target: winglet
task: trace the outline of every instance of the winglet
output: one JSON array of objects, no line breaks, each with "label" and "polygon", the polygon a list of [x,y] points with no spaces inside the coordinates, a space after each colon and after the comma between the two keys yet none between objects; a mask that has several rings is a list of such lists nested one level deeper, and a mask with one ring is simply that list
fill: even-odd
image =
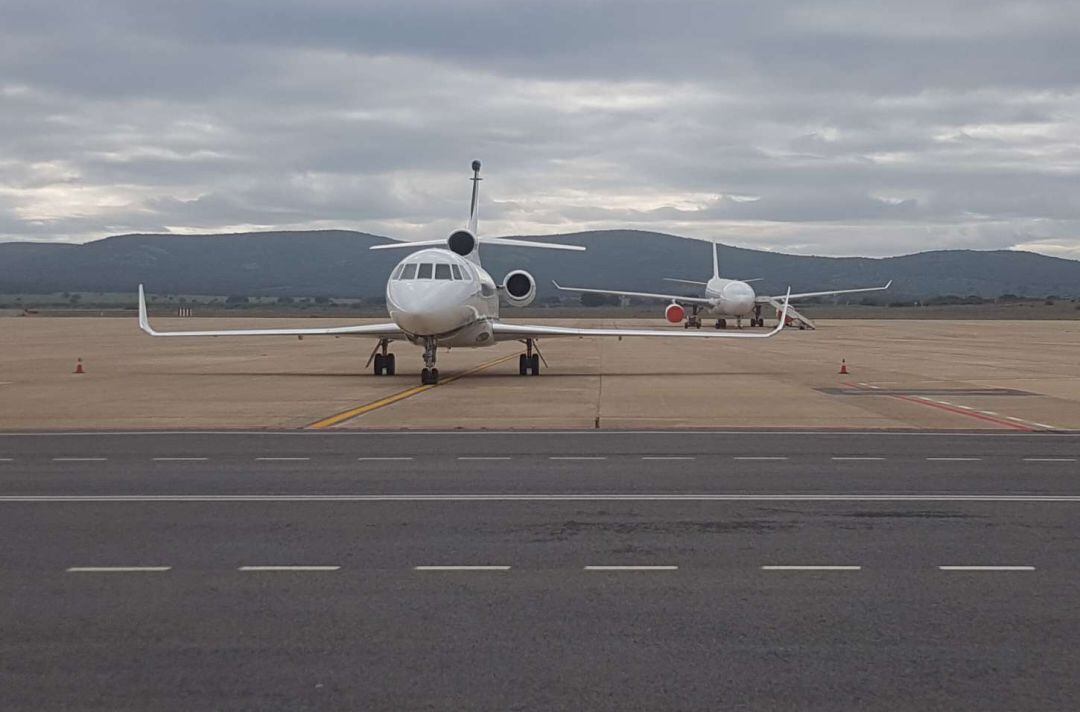
[{"label": "winglet", "polygon": [[140,283],[138,287],[139,314],[138,315],[140,329],[148,334],[155,336],[157,334],[149,324],[147,309],[143,285]]}]

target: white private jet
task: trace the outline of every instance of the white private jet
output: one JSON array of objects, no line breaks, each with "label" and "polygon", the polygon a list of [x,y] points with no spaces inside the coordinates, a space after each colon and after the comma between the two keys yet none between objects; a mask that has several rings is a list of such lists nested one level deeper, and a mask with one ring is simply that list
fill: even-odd
[{"label": "white private jet", "polygon": [[[370,249],[431,247],[412,253],[393,268],[385,289],[390,322],[340,327],[225,330],[215,331],[156,331],[149,323],[143,286],[139,284],[139,327],[154,337],[293,336],[346,336],[369,337],[379,340],[367,363],[374,363],[374,375],[394,375],[396,357],[387,350],[392,341],[407,341],[425,348],[421,384],[432,385],[439,381],[436,357],[438,347],[487,347],[501,341],[518,340],[526,346],[519,359],[519,375],[539,375],[541,358],[535,340],[551,337],[689,337],[768,338],[782,330],[785,318],[772,331],[756,333],[702,332],[679,332],[651,329],[583,328],[505,323],[499,320],[499,291],[512,306],[526,306],[534,300],[537,286],[532,275],[521,269],[510,271],[499,286],[481,266],[478,248],[480,244],[583,251],[584,247],[498,238],[477,239],[477,205],[480,162],[474,160],[470,214],[467,228],[455,231],[447,239],[377,245]],[[781,307],[786,316],[787,297]]]},{"label": "white private jet", "polygon": [[[553,281],[554,286],[559,290],[581,293],[589,293],[625,297],[639,297],[670,302],[665,310],[665,318],[673,324],[684,323],[684,328],[701,328],[700,310],[704,309],[716,315],[716,329],[726,329],[728,318],[735,318],[740,329],[742,317],[750,317],[750,326],[765,326],[761,308],[769,303],[780,313],[782,297],[757,295],[749,283],[756,280],[734,280],[719,277],[718,264],[718,246],[713,242],[713,277],[706,282],[681,279],[663,278],[668,281],[704,286],[704,298],[665,294],[572,287],[564,287]],[[891,280],[883,286],[876,287],[788,294],[787,298],[795,299],[886,290],[891,286]],[[815,328],[812,321],[794,309],[789,308],[792,320],[797,322],[800,329]],[[689,315],[684,305],[689,305],[691,310]]]}]

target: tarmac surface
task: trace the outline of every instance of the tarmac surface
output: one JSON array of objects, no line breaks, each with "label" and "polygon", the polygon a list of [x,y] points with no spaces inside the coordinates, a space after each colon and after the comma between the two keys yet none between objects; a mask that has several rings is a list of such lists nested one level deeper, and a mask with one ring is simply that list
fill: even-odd
[{"label": "tarmac surface", "polygon": [[1072,710],[1080,692],[1080,436],[1048,433],[776,432],[581,432],[404,433],[354,432],[0,434],[0,681],[0,709],[367,709],[665,709]]},{"label": "tarmac surface", "polygon": [[[539,343],[547,362],[540,377],[518,377],[516,356],[522,345],[511,342],[487,349],[440,351],[439,364],[444,381],[465,373],[470,374],[435,388],[418,388],[421,352],[410,343],[395,344],[398,376],[376,378],[364,364],[374,344],[367,339],[265,337],[154,339],[137,330],[134,318],[0,318],[4,346],[0,353],[0,430],[79,429],[303,428],[314,426],[342,429],[723,428],[997,429],[1002,430],[1080,429],[1080,322],[823,321],[817,331],[788,330],[769,340],[549,339]],[[154,319],[158,329],[229,328],[341,324],[341,319]],[[561,323],[662,326],[662,319]],[[846,359],[850,375],[838,374],[841,359]],[[72,373],[80,357],[86,373]]]}]

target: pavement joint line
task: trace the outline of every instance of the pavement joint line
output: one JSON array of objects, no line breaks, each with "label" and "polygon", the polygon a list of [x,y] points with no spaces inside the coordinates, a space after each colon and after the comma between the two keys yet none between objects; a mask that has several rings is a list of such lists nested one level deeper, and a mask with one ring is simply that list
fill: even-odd
[{"label": "pavement joint line", "polygon": [[510,360],[520,354],[514,353],[486,362],[460,373],[443,378],[439,383],[416,386],[390,395],[372,402],[367,403],[314,422],[305,427],[309,430],[322,430],[335,426],[373,411],[393,404],[432,389],[448,385],[457,380]]},{"label": "pavement joint line", "polygon": [[1032,458],[1023,458],[1023,461],[1030,462],[1075,462],[1078,460],[1075,458]]},{"label": "pavement joint line", "polygon": [[171,462],[194,461],[206,461],[210,458],[204,457],[154,457],[152,461]]},{"label": "pavement joint line", "polygon": [[391,457],[358,457],[356,461],[410,461],[414,459],[412,456],[395,456]]},{"label": "pavement joint line", "polygon": [[766,571],[860,571],[862,566],[838,565],[764,565],[759,568]]},{"label": "pavement joint line", "polygon": [[143,503],[152,502],[175,503],[198,502],[204,503],[301,502],[349,502],[368,503],[391,502],[504,502],[527,501],[582,502],[650,501],[695,502],[816,502],[827,501],[850,502],[973,502],[1006,503],[1080,503],[1080,495],[1012,494],[962,494],[956,493],[896,494],[755,494],[741,493],[719,494],[639,494],[610,493],[606,494],[534,494],[506,493],[500,494],[244,494],[106,495],[0,495],[0,503]]},{"label": "pavement joint line", "polygon": [[74,573],[128,573],[151,572],[165,572],[171,570],[171,566],[88,566],[84,567],[68,567],[65,572]]},{"label": "pavement joint line", "polygon": [[107,461],[108,458],[102,457],[54,457],[51,461],[58,462],[92,462]]},{"label": "pavement joint line", "polygon": [[413,567],[415,571],[426,572],[437,572],[441,571],[446,572],[471,571],[508,571],[512,567],[508,565],[422,565]]},{"label": "pavement joint line", "polygon": [[634,571],[671,571],[678,570],[679,567],[675,565],[588,565],[584,566],[584,571],[609,572]]},{"label": "pavement joint line", "polygon": [[249,566],[240,566],[237,570],[243,572],[314,572],[337,571],[342,568],[338,566],[310,565],[251,565]]},{"label": "pavement joint line", "polygon": [[1035,571],[1035,566],[1017,566],[1007,565],[1003,566],[981,565],[977,565],[959,566],[953,565],[951,566],[938,566],[939,570],[946,571],[969,571],[973,572],[982,571]]}]

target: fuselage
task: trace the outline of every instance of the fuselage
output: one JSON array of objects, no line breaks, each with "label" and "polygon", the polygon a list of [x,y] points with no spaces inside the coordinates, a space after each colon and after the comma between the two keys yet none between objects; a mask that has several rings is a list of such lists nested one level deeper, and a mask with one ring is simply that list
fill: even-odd
[{"label": "fuselage", "polygon": [[418,251],[403,259],[392,271],[386,287],[386,301],[390,319],[413,340],[436,336],[441,346],[486,346],[495,344],[490,323],[499,316],[499,299],[496,284],[492,278],[479,264],[448,249],[431,248]]},{"label": "fuselage", "polygon": [[732,317],[743,317],[750,316],[754,310],[756,295],[752,287],[744,281],[713,277],[706,283],[705,296],[712,304],[709,310],[719,316]]}]

